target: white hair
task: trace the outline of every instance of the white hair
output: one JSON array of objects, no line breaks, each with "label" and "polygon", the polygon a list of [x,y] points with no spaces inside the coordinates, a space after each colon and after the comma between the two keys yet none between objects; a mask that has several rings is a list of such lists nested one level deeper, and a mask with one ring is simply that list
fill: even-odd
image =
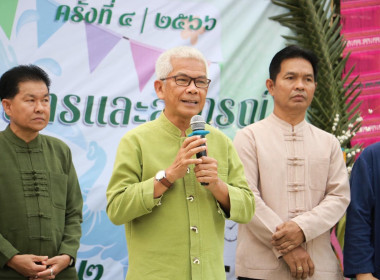
[{"label": "white hair", "polygon": [[208,77],[208,65],[207,61],[202,53],[197,49],[193,47],[187,46],[178,46],[180,47],[175,47],[166,51],[159,56],[156,62],[155,72],[157,79],[162,79],[168,77],[169,73],[174,69],[171,63],[171,58],[193,58],[200,61],[204,63],[207,77]]}]

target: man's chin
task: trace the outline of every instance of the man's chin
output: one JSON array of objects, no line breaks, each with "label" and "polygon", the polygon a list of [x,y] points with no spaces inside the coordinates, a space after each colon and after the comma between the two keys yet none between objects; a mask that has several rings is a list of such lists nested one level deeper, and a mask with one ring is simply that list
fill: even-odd
[{"label": "man's chin", "polygon": [[30,129],[36,132],[38,132],[42,130],[46,127],[48,123],[40,123],[42,124],[37,124],[30,127]]}]

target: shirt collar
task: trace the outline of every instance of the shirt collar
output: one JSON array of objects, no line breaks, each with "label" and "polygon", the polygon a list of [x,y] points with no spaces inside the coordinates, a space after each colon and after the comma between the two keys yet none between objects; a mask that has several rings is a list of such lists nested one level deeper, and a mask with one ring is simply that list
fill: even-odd
[{"label": "shirt collar", "polygon": [[[181,137],[181,130],[170,121],[165,115],[163,111],[162,111],[157,119],[161,127],[166,131],[171,134],[176,136]],[[185,131],[186,135],[190,134],[192,131],[191,127],[190,127]]]},{"label": "shirt collar", "polygon": [[288,132],[295,132],[299,131],[303,129],[306,123],[306,121],[305,119],[296,125],[294,126],[283,120],[279,118],[273,113],[267,118],[271,121],[271,122],[280,127],[284,130]]},{"label": "shirt collar", "polygon": [[14,144],[20,147],[29,148],[36,148],[40,146],[41,144],[41,138],[40,134],[34,139],[31,142],[27,143],[22,139],[17,136],[11,129],[9,125],[8,125],[4,131],[6,138],[12,142]]}]

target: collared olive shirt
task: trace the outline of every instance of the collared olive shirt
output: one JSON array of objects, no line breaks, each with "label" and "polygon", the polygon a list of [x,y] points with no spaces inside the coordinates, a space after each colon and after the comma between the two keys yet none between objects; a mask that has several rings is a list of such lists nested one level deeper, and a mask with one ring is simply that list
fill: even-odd
[{"label": "collared olive shirt", "polygon": [[[4,131],[0,132],[0,273],[0,279],[26,279],[22,275],[5,265],[16,254],[32,254],[52,257],[62,254],[67,254],[75,258],[78,249],[81,234],[82,210],[82,197],[76,173],[72,162],[71,153],[66,144],[55,138],[43,135],[39,135],[28,144],[16,136],[8,126]],[[55,279],[77,279],[76,267],[70,267],[58,274]]]},{"label": "collared olive shirt", "polygon": [[[107,212],[112,222],[119,225],[125,224],[126,235],[129,255],[128,280],[178,279],[213,280],[226,279],[223,259],[225,214],[212,194],[197,181],[193,170],[194,166],[190,166],[184,178],[176,180],[171,188],[158,199],[153,199],[154,177],[156,173],[169,167],[173,162],[185,138],[181,136],[181,131],[161,113],[158,119],[142,125],[130,131],[122,138],[118,149],[113,172],[107,191]],[[254,212],[254,197],[247,185],[243,167],[230,139],[218,130],[207,125],[206,129],[211,132],[207,136],[208,155],[218,161],[218,175],[228,186],[231,207],[228,219],[243,223],[250,221]],[[188,128],[187,135],[192,131]]]}]

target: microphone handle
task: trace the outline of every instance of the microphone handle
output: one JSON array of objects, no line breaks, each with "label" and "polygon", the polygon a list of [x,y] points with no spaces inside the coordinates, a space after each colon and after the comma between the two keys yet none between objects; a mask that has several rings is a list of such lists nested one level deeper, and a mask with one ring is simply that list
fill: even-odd
[{"label": "microphone handle", "polygon": [[[207,156],[207,152],[208,151],[204,150],[203,151],[196,153],[196,156],[198,159],[202,157],[203,156]],[[201,144],[203,145],[200,145],[200,147],[203,146],[205,146],[205,144]]]},{"label": "microphone handle", "polygon": [[[206,150],[196,153],[196,156],[198,159],[202,157],[203,156],[207,156],[207,151]],[[202,187],[203,186],[206,186],[210,184],[206,182],[201,182]],[[206,136],[202,135],[201,134],[201,138],[203,138]],[[206,146],[205,144],[201,144],[203,145],[199,145],[202,146]]]}]

